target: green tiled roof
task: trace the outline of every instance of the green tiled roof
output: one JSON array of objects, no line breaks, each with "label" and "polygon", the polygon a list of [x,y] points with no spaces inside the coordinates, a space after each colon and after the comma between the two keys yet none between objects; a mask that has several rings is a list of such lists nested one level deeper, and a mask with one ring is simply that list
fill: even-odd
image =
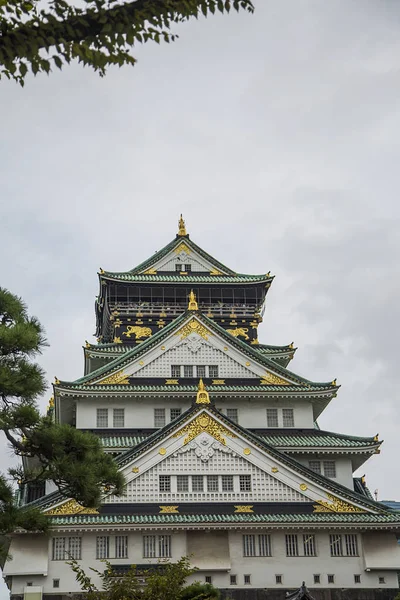
[{"label": "green tiled roof", "polygon": [[[198,390],[198,385],[112,385],[108,385],[81,383],[77,380],[76,382],[62,382],[56,387],[86,391],[99,392],[125,392],[148,393],[166,393],[170,392],[189,393],[195,396]],[[329,392],[330,388],[325,384],[313,384],[309,385],[252,385],[212,385],[207,387],[209,392],[249,393],[254,392],[280,392],[285,395],[288,393],[296,393],[301,394],[305,392]]]},{"label": "green tiled roof", "polygon": [[186,515],[180,514],[138,515],[86,515],[64,516],[54,516],[50,518],[51,525],[93,525],[102,524],[106,525],[129,524],[143,525],[174,524],[197,524],[214,523],[221,524],[228,523],[239,524],[243,523],[250,524],[298,524],[309,523],[318,524],[392,524],[400,527],[400,513],[394,513],[373,514],[369,513],[322,513],[300,514],[245,514],[236,514]]},{"label": "green tiled roof", "polygon": [[[116,343],[100,343],[96,344],[92,344],[84,347],[85,351],[111,354],[114,353],[124,353],[132,349],[132,345]],[[292,354],[297,350],[288,346],[282,346],[264,345],[258,344],[253,348],[256,352],[273,357],[276,355],[287,355]]]},{"label": "green tiled roof", "polygon": [[107,279],[146,283],[191,283],[195,284],[204,283],[230,283],[234,284],[249,283],[264,283],[268,281],[272,281],[273,278],[264,274],[260,275],[254,275],[238,274],[233,276],[227,275],[211,275],[199,272],[198,273],[192,272],[188,275],[172,274],[165,275],[161,274],[151,275],[124,273],[114,273],[104,271],[101,275],[101,279]]},{"label": "green tiled roof", "polygon": [[297,349],[290,346],[291,345],[281,346],[276,346],[263,344],[259,344],[253,347],[259,353],[268,355],[283,354],[293,354]]}]

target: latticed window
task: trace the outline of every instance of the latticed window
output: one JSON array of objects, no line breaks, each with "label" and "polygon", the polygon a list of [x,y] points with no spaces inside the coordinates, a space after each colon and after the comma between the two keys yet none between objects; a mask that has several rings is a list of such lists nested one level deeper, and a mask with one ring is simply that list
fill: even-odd
[{"label": "latticed window", "polygon": [[193,475],[192,478],[192,492],[203,492],[204,488],[204,479],[203,475]]},{"label": "latticed window", "polygon": [[249,585],[251,584],[251,575],[249,574],[245,574],[244,577],[244,584]]},{"label": "latticed window", "polygon": [[313,461],[309,461],[309,469],[316,473],[321,474],[321,462],[317,460],[311,460]]},{"label": "latticed window", "polygon": [[331,556],[343,556],[342,538],[341,534],[331,534],[330,537],[330,550]]},{"label": "latticed window", "polygon": [[289,408],[284,408],[283,410],[282,408],[283,427],[294,427],[294,413],[293,409]]},{"label": "latticed window", "polygon": [[298,539],[297,534],[287,534],[286,536],[285,534],[286,550],[286,555],[289,557],[295,557],[299,556],[298,545]]},{"label": "latticed window", "polygon": [[154,411],[154,426],[157,427],[164,427],[166,423],[165,409],[163,408],[155,408]]},{"label": "latticed window", "polygon": [[243,556],[247,557],[251,557],[256,556],[256,552],[255,535],[253,534],[246,534],[244,535],[243,536]]},{"label": "latticed window", "polygon": [[205,378],[206,376],[206,366],[204,365],[197,365],[196,368],[196,376],[199,378]]},{"label": "latticed window", "polygon": [[266,409],[267,421],[267,426],[270,427],[278,427],[278,410],[275,408],[268,408]]},{"label": "latticed window", "polygon": [[181,366],[179,365],[171,365],[171,377],[175,378],[179,378],[181,375]]},{"label": "latticed window", "polygon": [[271,545],[271,536],[268,534],[261,534],[259,535],[258,536],[258,544],[259,556],[265,556],[263,557],[272,556]]},{"label": "latticed window", "polygon": [[68,552],[68,557],[76,560],[80,560],[81,558],[81,544],[82,540],[81,537],[76,536],[68,538],[68,547],[67,554]]},{"label": "latticed window", "polygon": [[171,536],[169,535],[160,535],[159,538],[158,542],[159,552],[158,556],[161,558],[167,558],[171,557]]},{"label": "latticed window", "polygon": [[106,408],[98,408],[96,412],[96,427],[100,428],[104,428],[108,427],[108,409]]},{"label": "latticed window", "polygon": [[227,411],[227,417],[233,421],[233,422],[238,423],[238,409],[232,408],[228,408]]},{"label": "latticed window", "polygon": [[185,271],[187,272],[191,272],[192,270],[192,265],[187,263],[185,265]]},{"label": "latticed window", "polygon": [[251,491],[251,475],[240,475],[239,478],[240,491],[244,492],[248,492]]},{"label": "latticed window", "polygon": [[123,428],[125,425],[125,419],[124,421],[125,412],[123,408],[115,408],[117,409],[113,409],[113,427],[116,428]]},{"label": "latticed window", "polygon": [[109,536],[97,536],[96,541],[96,558],[99,559],[104,559],[109,558]]},{"label": "latticed window", "polygon": [[328,577],[328,583],[330,584],[334,584],[335,578],[334,574],[328,574],[327,579]]},{"label": "latticed window", "polygon": [[222,491],[224,492],[228,492],[233,491],[234,487],[233,482],[233,476],[231,475],[222,475]]},{"label": "latticed window", "polygon": [[128,556],[128,536],[124,535],[120,536],[116,536],[115,539],[115,558],[127,558]]},{"label": "latticed window", "polygon": [[208,475],[207,478],[207,491],[210,492],[218,492],[219,488],[218,475]]},{"label": "latticed window", "polygon": [[171,490],[171,477],[168,475],[160,475],[159,478],[159,491],[162,492],[170,492]]},{"label": "latticed window", "polygon": [[175,271],[180,272],[182,269],[183,271],[183,265],[179,263],[176,263],[175,266]]},{"label": "latticed window", "polygon": [[154,535],[146,535],[144,536],[143,537],[143,557],[146,558],[156,558],[156,536]]},{"label": "latticed window", "polygon": [[211,365],[208,367],[209,373],[209,377],[212,378],[217,378],[218,376],[218,365]]},{"label": "latticed window", "polygon": [[323,461],[324,473],[325,477],[332,478],[336,478],[336,465],[335,461]]},{"label": "latticed window", "polygon": [[303,537],[303,548],[304,556],[316,556],[316,554],[315,535],[309,534],[304,534]]},{"label": "latticed window", "polygon": [[188,492],[189,490],[189,477],[186,475],[178,475],[177,478],[177,491],[180,492]]},{"label": "latticed window", "polygon": [[170,420],[172,421],[178,418],[181,414],[181,408],[171,408],[170,411]]},{"label": "latticed window", "polygon": [[355,534],[347,534],[345,535],[345,539],[346,555],[349,556],[358,556],[358,550],[357,535]]},{"label": "latticed window", "polygon": [[65,554],[66,552],[66,538],[64,537],[54,537],[52,543],[52,560],[65,560],[66,556]]},{"label": "latticed window", "polygon": [[194,370],[193,365],[184,365],[184,377],[188,378],[192,378],[193,376],[193,372]]}]

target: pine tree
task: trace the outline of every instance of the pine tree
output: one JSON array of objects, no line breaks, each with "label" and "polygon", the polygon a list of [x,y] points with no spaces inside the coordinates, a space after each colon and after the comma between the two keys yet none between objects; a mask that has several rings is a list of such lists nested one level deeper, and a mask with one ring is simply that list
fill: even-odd
[{"label": "pine tree", "polygon": [[[30,317],[22,300],[0,287],[0,427],[16,455],[23,457],[34,466],[28,470],[22,468],[10,469],[9,475],[19,480],[19,485],[48,480],[54,481],[63,495],[74,498],[83,505],[89,507],[98,505],[102,491],[106,487],[118,495],[122,492],[124,481],[111,457],[104,453],[96,436],[79,431],[70,426],[56,424],[51,417],[41,415],[36,402],[46,389],[44,370],[33,360],[47,344],[42,326],[35,317]],[[29,530],[46,530],[46,518],[38,510],[16,507],[15,496],[10,480],[4,475],[0,475],[0,535],[9,533],[19,527]]]}]

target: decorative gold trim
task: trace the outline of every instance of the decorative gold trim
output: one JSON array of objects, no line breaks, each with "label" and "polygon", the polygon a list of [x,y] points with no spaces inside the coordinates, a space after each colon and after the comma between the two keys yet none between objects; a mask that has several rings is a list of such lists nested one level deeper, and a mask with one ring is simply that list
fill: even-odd
[{"label": "decorative gold trim", "polygon": [[180,218],[178,224],[179,227],[177,236],[186,236],[187,234],[184,220],[182,215],[181,213]]},{"label": "decorative gold trim", "polygon": [[125,374],[123,370],[121,370],[117,372],[110,375],[106,378],[99,382],[96,382],[96,384],[101,385],[125,385],[129,384],[129,375]]},{"label": "decorative gold trim", "polygon": [[222,349],[224,349],[224,351],[228,351],[228,347],[226,346]]},{"label": "decorative gold trim", "polygon": [[196,300],[196,296],[193,291],[192,289],[189,295],[188,310],[192,310],[190,311],[196,310],[197,312],[198,308],[198,304]]},{"label": "decorative gold trim", "polygon": [[162,319],[159,319],[157,322],[158,328],[162,328],[164,327],[166,322]]},{"label": "decorative gold trim", "polygon": [[120,327],[122,324],[122,320],[118,318],[117,318],[114,323],[114,328]]},{"label": "decorative gold trim", "polygon": [[292,385],[288,382],[282,378],[270,372],[267,372],[260,380],[261,385]]},{"label": "decorative gold trim", "polygon": [[60,383],[60,380],[55,376],[54,384],[57,385],[61,384]]},{"label": "decorative gold trim", "polygon": [[251,449],[247,447],[245,449],[244,447],[243,454],[247,456],[251,454]]},{"label": "decorative gold trim", "polygon": [[147,270],[143,272],[143,275],[155,275],[157,274],[157,270],[156,270],[152,267]]},{"label": "decorative gold trim", "polygon": [[234,505],[235,509],[234,513],[253,513],[253,505]]},{"label": "decorative gold trim", "polygon": [[138,473],[139,471],[139,467],[135,466],[132,468],[132,472],[134,473]]},{"label": "decorative gold trim", "polygon": [[223,273],[217,269],[215,268],[214,268],[210,271],[210,275],[216,276],[221,275],[223,275]]},{"label": "decorative gold trim", "polygon": [[121,338],[119,337],[114,337],[113,342],[119,344],[123,343],[122,342]]},{"label": "decorative gold trim", "polygon": [[271,470],[272,473],[276,473],[280,471],[279,470],[278,467],[272,467]]},{"label": "decorative gold trim", "polygon": [[165,346],[161,346],[161,350],[163,351],[167,348]]},{"label": "decorative gold trim", "polygon": [[178,385],[178,379],[166,379],[165,384],[168,385]]},{"label": "decorative gold trim", "polygon": [[248,334],[247,336],[248,328],[237,328],[235,329],[227,329],[226,331],[231,335],[234,337],[244,337],[245,340],[248,340],[249,338]]},{"label": "decorative gold trim", "polygon": [[143,366],[144,365],[144,361],[142,359],[140,362],[139,360],[139,365]]},{"label": "decorative gold trim", "polygon": [[86,340],[85,341],[85,348],[90,348],[91,344]]},{"label": "decorative gold trim", "polygon": [[166,449],[162,447],[162,448],[159,449],[159,454],[163,456],[167,453],[167,450]]},{"label": "decorative gold trim", "polygon": [[152,332],[151,328],[147,327],[133,326],[129,325],[128,327],[127,325],[127,331],[121,334],[129,338],[132,336],[130,335],[135,335],[135,339],[137,340],[141,338],[148,337],[152,336]]},{"label": "decorative gold trim", "polygon": [[233,437],[231,438],[236,438],[236,435],[232,433],[208,414],[202,413],[187,425],[176,432],[173,437],[179,437],[186,434],[183,444],[185,445],[200,434],[206,432],[224,445],[226,445],[226,441],[222,435]]},{"label": "decorative gold trim", "polygon": [[180,275],[188,275],[188,272],[186,271],[180,271],[180,273],[179,271]]},{"label": "decorative gold trim", "polygon": [[251,344],[252,345],[258,345],[259,343],[258,339],[254,339],[250,342]]},{"label": "decorative gold trim", "polygon": [[159,514],[179,514],[179,506],[177,505],[160,505],[159,507],[160,509]]},{"label": "decorative gold trim", "polygon": [[192,333],[196,333],[202,337],[206,340],[208,340],[208,336],[214,335],[205,327],[198,321],[193,317],[188,323],[175,333],[175,335],[180,335],[182,340],[183,339]]},{"label": "decorative gold trim", "polygon": [[305,483],[301,483],[303,484],[299,484],[301,485],[299,486],[301,491],[305,491],[309,488],[308,487]]},{"label": "decorative gold trim", "polygon": [[214,379],[212,382],[213,385],[225,385],[225,380],[223,379]]},{"label": "decorative gold trim", "polygon": [[245,366],[249,367],[250,366],[250,362],[248,360],[245,364]]},{"label": "decorative gold trim", "polygon": [[354,513],[365,512],[365,510],[353,505],[346,502],[328,493],[327,492],[327,497],[332,502],[321,500],[323,501],[318,501],[316,505],[314,505],[314,512],[337,512]]},{"label": "decorative gold trim", "polygon": [[198,390],[196,400],[196,404],[210,404],[209,394],[206,390],[205,386],[202,379],[200,378],[198,386]]},{"label": "decorative gold trim", "polygon": [[337,379],[335,378],[331,383],[331,385],[336,387],[337,385]]},{"label": "decorative gold trim", "polygon": [[191,249],[183,241],[174,249],[174,253],[176,254],[180,254],[182,252],[187,253],[185,254],[190,255],[191,253]]},{"label": "decorative gold trim", "polygon": [[87,508],[81,505],[76,501],[76,500],[72,499],[54,508],[51,508],[45,511],[46,516],[61,515],[84,514],[99,514],[98,510],[94,508]]}]

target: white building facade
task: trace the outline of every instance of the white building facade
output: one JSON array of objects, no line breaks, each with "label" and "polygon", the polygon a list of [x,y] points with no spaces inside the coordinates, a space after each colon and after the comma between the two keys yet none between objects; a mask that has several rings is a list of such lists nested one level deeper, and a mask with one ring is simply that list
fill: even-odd
[{"label": "white building facade", "polygon": [[85,344],[85,376],[73,382],[56,380],[50,410],[57,421],[99,434],[106,452],[112,453],[127,482],[123,496],[105,495],[98,510],[84,508],[51,487],[23,490],[22,502],[41,508],[50,519],[50,536],[17,532],[12,536],[9,559],[3,570],[13,600],[59,600],[81,592],[66,559],[74,556],[86,570],[101,567],[100,559],[109,558],[116,573],[123,573],[132,563],[145,570],[165,560],[175,561],[187,554],[198,570],[192,579],[212,583],[230,597],[240,599],[282,598],[304,580],[315,598],[345,598],[392,599],[397,592],[400,557],[397,535],[400,528],[400,514],[373,500],[363,480],[352,475],[372,454],[379,452],[380,441],[375,437],[358,437],[319,430],[317,418],[339,391],[336,382],[316,383],[298,376],[287,367],[295,352],[292,345],[278,347],[261,344],[257,336],[272,275],[239,275],[209,256],[189,238],[181,218],[178,235],[171,243],[133,270],[123,273],[99,272],[100,293],[96,303],[98,345]]}]

